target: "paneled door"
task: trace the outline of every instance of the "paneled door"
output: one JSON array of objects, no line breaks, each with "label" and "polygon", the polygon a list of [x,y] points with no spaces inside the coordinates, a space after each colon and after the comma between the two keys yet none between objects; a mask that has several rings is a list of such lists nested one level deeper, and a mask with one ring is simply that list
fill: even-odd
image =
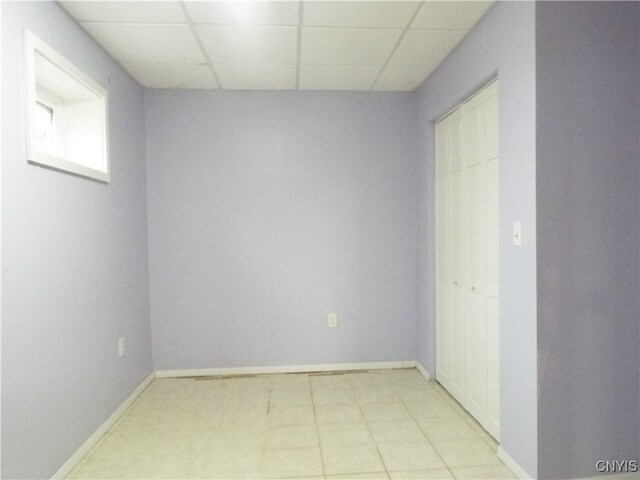
[{"label": "paneled door", "polygon": [[499,439],[499,358],[498,197],[498,83],[496,79],[437,122],[435,127],[436,165],[436,313],[437,379],[484,427],[494,438]]}]

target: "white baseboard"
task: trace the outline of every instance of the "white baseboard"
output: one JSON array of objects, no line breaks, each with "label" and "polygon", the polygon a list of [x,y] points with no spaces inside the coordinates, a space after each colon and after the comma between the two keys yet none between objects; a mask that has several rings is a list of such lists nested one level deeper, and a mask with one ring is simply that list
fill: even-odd
[{"label": "white baseboard", "polygon": [[504,463],[519,479],[524,480],[531,480],[533,477],[529,474],[500,446],[499,446],[497,450],[497,455]]},{"label": "white baseboard", "polygon": [[361,370],[412,368],[416,367],[416,361],[405,361],[401,362],[373,362],[359,363],[337,364],[322,364],[283,366],[263,367],[243,367],[221,368],[193,369],[167,370],[160,370],[155,372],[156,378],[185,377],[210,376],[233,375],[268,374],[289,373],[320,372]]},{"label": "white baseboard", "polygon": [[51,479],[62,479],[68,476],[74,468],[80,461],[97,443],[104,434],[112,427],[128,408],[146,388],[155,377],[154,371],[148,376],[142,382],[105,422],[88,438],[78,449],[54,474]]},{"label": "white baseboard", "polygon": [[424,378],[428,381],[432,380],[431,379],[429,372],[418,362],[416,360],[416,367],[419,373],[421,373]]}]

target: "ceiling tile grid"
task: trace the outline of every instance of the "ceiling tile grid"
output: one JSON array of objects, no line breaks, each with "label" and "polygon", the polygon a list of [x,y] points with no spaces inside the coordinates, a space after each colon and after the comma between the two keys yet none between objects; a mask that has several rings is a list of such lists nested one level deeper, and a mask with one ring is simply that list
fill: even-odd
[{"label": "ceiling tile grid", "polygon": [[128,1],[74,1],[57,2],[67,13],[144,87],[164,89],[305,90],[411,91],[418,87],[460,42],[493,5],[494,1],[328,0],[321,1],[293,0]]}]

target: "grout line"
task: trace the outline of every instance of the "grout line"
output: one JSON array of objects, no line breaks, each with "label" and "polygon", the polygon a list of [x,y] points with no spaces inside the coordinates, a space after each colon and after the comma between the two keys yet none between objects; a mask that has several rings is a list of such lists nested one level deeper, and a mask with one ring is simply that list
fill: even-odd
[{"label": "grout line", "polygon": [[326,479],[326,472],[324,456],[323,452],[322,443],[320,437],[320,430],[319,425],[317,419],[316,405],[314,401],[314,394],[312,386],[309,380],[309,387],[311,395],[313,413],[314,417],[314,422],[317,435],[318,439],[318,448],[320,453],[322,472],[322,476]]},{"label": "grout line", "polygon": [[[402,398],[399,399],[403,405],[407,410],[412,419],[416,424],[423,434],[427,442],[431,447],[438,457],[447,470],[451,473],[452,477],[456,478],[449,469],[449,467],[433,444],[426,431],[425,431],[409,408],[407,406]],[[425,383],[429,384],[429,382],[424,378]]]},{"label": "grout line", "polygon": [[302,39],[304,16],[304,0],[300,0],[299,7],[299,14],[297,34],[297,47],[296,66],[296,70],[295,89],[298,90],[300,89],[300,75],[301,65],[302,43]]},{"label": "grout line", "polygon": [[385,470],[385,472],[388,478],[391,478],[391,476],[388,468],[380,451],[378,443],[377,443],[370,427],[369,422],[366,417],[362,409],[362,405],[358,401],[357,397],[350,383],[349,385],[353,392],[354,398],[362,416],[364,420],[367,429],[378,454],[381,462]]},{"label": "grout line", "polygon": [[202,54],[206,61],[209,67],[219,89],[224,90],[222,83],[221,83],[218,75],[213,66],[213,63],[198,33],[192,18],[189,13],[184,3],[184,1],[180,1],[179,4],[182,9],[184,14],[187,21],[188,26],[198,45]]},{"label": "grout line", "polygon": [[416,18],[421,11],[425,4],[425,2],[421,2],[421,3],[412,16],[408,22],[392,50],[381,69],[380,69],[369,90],[371,92],[376,85],[382,74],[387,67],[390,61],[393,57],[400,45],[410,29]]}]

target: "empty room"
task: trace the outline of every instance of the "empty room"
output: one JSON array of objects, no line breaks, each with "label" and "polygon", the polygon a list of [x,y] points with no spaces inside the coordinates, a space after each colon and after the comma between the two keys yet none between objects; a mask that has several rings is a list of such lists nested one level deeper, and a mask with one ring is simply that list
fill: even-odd
[{"label": "empty room", "polygon": [[640,478],[640,2],[234,0],[230,1],[0,1],[1,129],[0,145],[1,479],[142,479],[357,479]]}]

